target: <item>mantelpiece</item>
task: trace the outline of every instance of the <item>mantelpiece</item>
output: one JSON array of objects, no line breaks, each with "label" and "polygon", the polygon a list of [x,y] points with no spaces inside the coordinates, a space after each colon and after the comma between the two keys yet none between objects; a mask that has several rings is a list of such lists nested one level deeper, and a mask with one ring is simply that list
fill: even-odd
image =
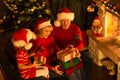
[{"label": "mantelpiece", "polygon": [[119,44],[116,40],[116,38],[112,37],[95,37],[94,38],[93,33],[90,29],[89,31],[88,29],[87,34],[89,38],[89,46],[88,47],[89,51],[93,57],[93,61],[99,66],[102,66],[101,60],[104,58],[106,58],[106,57],[112,60],[117,66],[117,80],[120,80],[120,42]]},{"label": "mantelpiece", "polygon": [[99,0],[95,0],[97,4],[98,8],[98,13],[101,23],[103,27],[102,33],[102,37],[95,37],[93,36],[93,32],[92,30],[88,30],[87,33],[89,39],[89,43],[88,47],[89,51],[93,57],[93,61],[99,66],[102,66],[103,64],[101,62],[102,59],[107,57],[108,58],[112,60],[117,66],[117,80],[120,80],[120,41],[117,42],[117,41],[116,37],[120,36],[120,14],[116,12],[112,9],[108,7]]}]

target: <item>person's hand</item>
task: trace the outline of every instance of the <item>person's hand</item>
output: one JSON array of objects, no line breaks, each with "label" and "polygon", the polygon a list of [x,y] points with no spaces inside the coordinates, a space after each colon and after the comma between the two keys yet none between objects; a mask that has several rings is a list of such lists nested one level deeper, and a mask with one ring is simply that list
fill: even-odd
[{"label": "person's hand", "polygon": [[42,56],[40,56],[39,60],[40,64],[46,64],[46,57]]},{"label": "person's hand", "polygon": [[72,45],[68,45],[69,48],[73,48],[75,46]]},{"label": "person's hand", "polygon": [[59,70],[60,66],[61,65],[55,65],[57,66],[53,67],[53,71],[60,75],[64,74],[62,73],[64,72]]},{"label": "person's hand", "polygon": [[81,55],[78,49],[76,48],[75,47],[76,53],[76,57],[79,58],[81,57]]},{"label": "person's hand", "polygon": [[41,64],[35,61],[33,63],[33,67],[39,68],[37,67],[41,66]]}]

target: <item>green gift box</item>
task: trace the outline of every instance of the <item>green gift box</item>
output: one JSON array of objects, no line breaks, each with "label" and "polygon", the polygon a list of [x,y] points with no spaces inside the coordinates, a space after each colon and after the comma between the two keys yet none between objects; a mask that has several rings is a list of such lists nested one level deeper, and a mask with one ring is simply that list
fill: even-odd
[{"label": "green gift box", "polygon": [[80,59],[76,57],[74,58],[69,61],[65,62],[61,61],[59,62],[60,66],[64,68],[65,69],[75,66],[80,62]]}]

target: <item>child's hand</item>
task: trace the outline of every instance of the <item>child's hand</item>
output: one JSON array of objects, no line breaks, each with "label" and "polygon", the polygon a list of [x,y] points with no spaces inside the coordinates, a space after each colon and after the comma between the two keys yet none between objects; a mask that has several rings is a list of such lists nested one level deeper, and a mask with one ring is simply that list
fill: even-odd
[{"label": "child's hand", "polygon": [[42,56],[40,56],[39,60],[40,64],[46,64],[46,57]]},{"label": "child's hand", "polygon": [[79,58],[81,57],[81,55],[78,49],[76,48],[75,47],[76,53],[76,57]]},{"label": "child's hand", "polygon": [[38,63],[39,62],[34,61],[33,66],[37,68],[38,68],[42,65]]},{"label": "child's hand", "polygon": [[61,65],[56,65],[58,66],[53,67],[53,71],[60,75],[64,74],[62,73],[64,72],[59,70],[60,66]]}]

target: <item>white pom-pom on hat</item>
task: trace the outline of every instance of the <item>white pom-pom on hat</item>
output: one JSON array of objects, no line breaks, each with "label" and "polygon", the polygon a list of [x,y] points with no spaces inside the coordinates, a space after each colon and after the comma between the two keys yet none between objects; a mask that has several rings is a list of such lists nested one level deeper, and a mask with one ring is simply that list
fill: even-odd
[{"label": "white pom-pom on hat", "polygon": [[27,42],[28,42],[32,39],[36,39],[37,38],[34,32],[33,33],[30,29],[26,29],[27,31],[26,38],[27,36]]},{"label": "white pom-pom on hat", "polygon": [[94,18],[94,22],[100,22],[100,20],[98,16]]},{"label": "white pom-pom on hat", "polygon": [[75,20],[74,19],[74,13],[69,10],[69,9],[65,7],[66,8],[62,8],[57,15],[57,20],[67,19],[71,21]]},{"label": "white pom-pom on hat", "polygon": [[54,23],[55,27],[57,27],[61,26],[61,24],[59,20],[55,20]]},{"label": "white pom-pom on hat", "polygon": [[26,49],[24,50],[28,50],[32,47],[32,43],[27,43],[29,44],[26,44],[24,48]]}]

